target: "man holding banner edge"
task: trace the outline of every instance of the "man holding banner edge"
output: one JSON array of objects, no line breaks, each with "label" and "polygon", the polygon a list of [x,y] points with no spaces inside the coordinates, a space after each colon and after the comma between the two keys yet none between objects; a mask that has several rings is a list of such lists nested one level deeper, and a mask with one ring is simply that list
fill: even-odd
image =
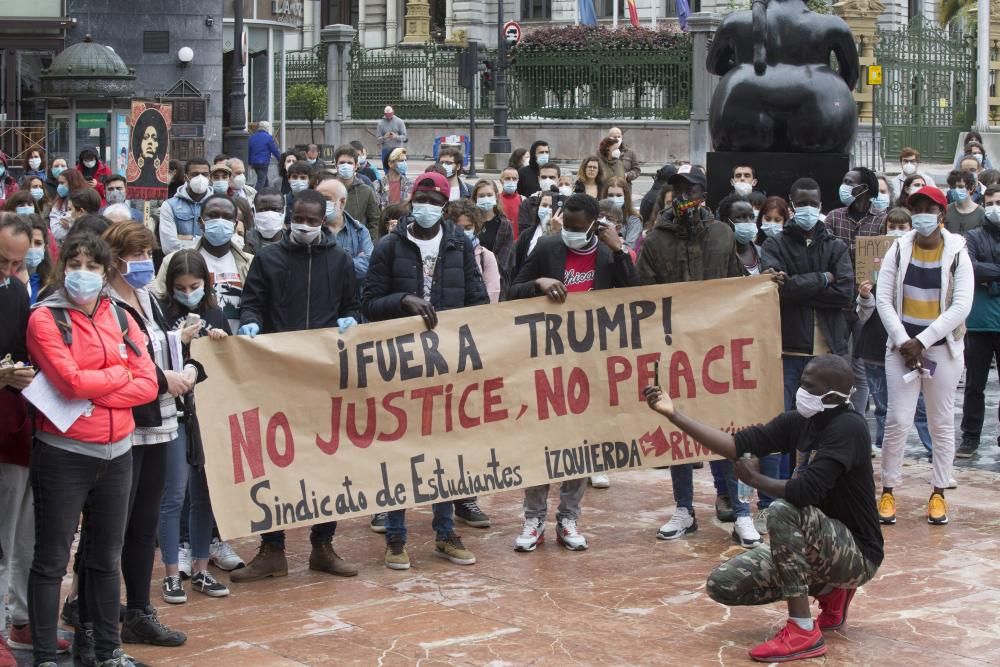
[{"label": "man holding banner edge", "polygon": [[[848,363],[837,355],[821,355],[807,363],[796,397],[796,410],[782,413],[765,425],[749,427],[733,435],[708,426],[681,413],[660,387],[648,386],[644,393],[649,407],[715,453],[734,461],[739,480],[776,498],[768,517],[770,544],[756,548],[717,567],[708,577],[706,591],[716,601],[730,606],[765,604],[785,599],[790,619],[774,638],[750,650],[750,657],[761,662],[778,662],[816,657],[827,653],[821,631],[839,629],[846,621],[848,607],[858,587],[872,579],[883,559],[883,541],[878,522],[873,474],[869,453],[870,437],[864,417],[852,410],[850,400],[853,389],[853,371]],[[758,456],[795,450],[809,458],[809,464],[795,479],[779,480],[761,475]],[[814,621],[809,609],[809,594],[818,598],[822,614]]]}]

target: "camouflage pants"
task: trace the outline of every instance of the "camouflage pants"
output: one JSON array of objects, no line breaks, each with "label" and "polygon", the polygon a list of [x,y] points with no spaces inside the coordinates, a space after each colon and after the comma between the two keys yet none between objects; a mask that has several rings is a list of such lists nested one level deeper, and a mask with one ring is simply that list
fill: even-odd
[{"label": "camouflage pants", "polygon": [[762,545],[730,560],[713,570],[707,580],[707,593],[715,601],[729,606],[766,604],[795,597],[821,594],[826,587],[856,588],[871,580],[877,569],[863,555],[856,545],[853,536],[842,522],[828,517],[815,507],[798,508],[783,500],[776,500],[770,507],[768,518],[770,545]]}]

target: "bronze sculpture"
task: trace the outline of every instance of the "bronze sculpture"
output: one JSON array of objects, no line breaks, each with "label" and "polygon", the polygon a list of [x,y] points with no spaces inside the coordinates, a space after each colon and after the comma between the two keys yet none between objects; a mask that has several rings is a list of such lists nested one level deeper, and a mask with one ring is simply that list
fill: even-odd
[{"label": "bronze sculpture", "polygon": [[[712,98],[709,116],[709,127],[715,151],[809,153],[849,153],[857,127],[857,106],[852,94],[859,77],[858,53],[854,39],[846,23],[839,17],[814,13],[800,0],[754,0],[751,10],[731,13],[721,22],[708,53],[706,66],[710,72],[722,77]],[[830,67],[831,54],[836,59],[838,71]]]}]

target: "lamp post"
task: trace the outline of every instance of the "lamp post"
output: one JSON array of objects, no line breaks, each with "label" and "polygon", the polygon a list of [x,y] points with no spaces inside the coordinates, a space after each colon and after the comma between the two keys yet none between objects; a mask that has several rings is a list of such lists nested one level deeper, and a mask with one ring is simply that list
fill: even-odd
[{"label": "lamp post", "polygon": [[247,121],[245,107],[245,81],[243,73],[244,62],[243,41],[243,18],[244,4],[243,0],[234,0],[234,33],[232,59],[232,72],[229,95],[230,101],[230,122],[229,127],[224,137],[224,151],[229,155],[247,162],[248,144]]},{"label": "lamp post", "polygon": [[503,5],[505,0],[498,0],[497,7],[497,63],[495,77],[494,132],[489,144],[489,152],[497,154],[505,153],[509,154],[512,150],[511,140],[507,135],[508,108],[506,85],[507,46],[504,31]]}]

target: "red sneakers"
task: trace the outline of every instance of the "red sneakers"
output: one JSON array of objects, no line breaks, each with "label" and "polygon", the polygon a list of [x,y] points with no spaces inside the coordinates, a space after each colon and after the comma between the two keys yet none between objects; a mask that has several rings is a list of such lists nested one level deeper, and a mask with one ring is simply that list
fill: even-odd
[{"label": "red sneakers", "polygon": [[17,667],[17,661],[11,652],[2,636],[0,636],[0,667]]},{"label": "red sneakers", "polygon": [[774,638],[755,647],[749,651],[750,658],[760,662],[782,662],[817,657],[825,654],[827,650],[820,628],[816,622],[812,631],[806,631],[802,629],[793,621],[789,619],[785,627],[780,630]]},{"label": "red sneakers", "polygon": [[[8,645],[12,648],[23,650],[31,650],[33,646],[30,628],[28,624],[18,627],[11,625],[8,640]],[[57,649],[57,653],[65,653],[69,651],[70,647],[70,642],[62,638],[58,638]],[[0,661],[0,665],[4,664]]]},{"label": "red sneakers", "polygon": [[816,622],[821,631],[840,629],[846,623],[848,608],[856,592],[856,589],[848,589],[834,588],[831,592],[817,597],[821,611]]}]

